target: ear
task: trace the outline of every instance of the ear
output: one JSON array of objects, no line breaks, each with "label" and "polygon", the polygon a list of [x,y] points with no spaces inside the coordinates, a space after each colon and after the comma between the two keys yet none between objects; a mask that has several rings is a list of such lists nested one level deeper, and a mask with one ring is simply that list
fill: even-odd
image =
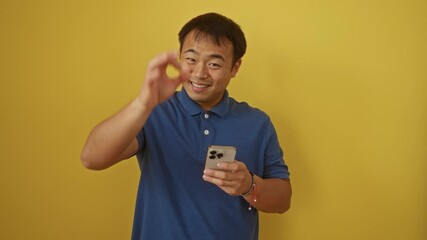
[{"label": "ear", "polygon": [[231,70],[231,77],[234,78],[239,70],[242,63],[242,59],[239,59],[234,65]]}]

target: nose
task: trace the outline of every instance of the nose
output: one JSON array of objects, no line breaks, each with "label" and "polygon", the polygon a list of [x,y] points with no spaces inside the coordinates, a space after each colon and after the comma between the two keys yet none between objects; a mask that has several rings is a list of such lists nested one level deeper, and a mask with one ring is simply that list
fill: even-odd
[{"label": "nose", "polygon": [[208,70],[206,65],[201,61],[194,66],[192,73],[193,76],[200,79],[207,78],[208,74]]}]

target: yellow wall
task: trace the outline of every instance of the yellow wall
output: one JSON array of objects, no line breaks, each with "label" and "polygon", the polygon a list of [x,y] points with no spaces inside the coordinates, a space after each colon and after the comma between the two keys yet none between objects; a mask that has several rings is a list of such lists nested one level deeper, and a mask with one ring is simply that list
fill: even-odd
[{"label": "yellow wall", "polygon": [[266,111],[272,118],[286,152],[286,159],[291,169],[294,192],[292,209],[284,215],[261,215],[261,239],[322,240],[360,239],[415,240],[427,239],[427,22],[427,2],[423,0],[282,1],[206,0],[159,1],[51,0],[0,0],[0,107],[1,111],[0,218],[0,239],[129,239],[139,172],[135,158],[100,173],[84,170],[79,161],[79,153],[89,130],[98,122],[125,104],[138,92],[148,60],[157,53],[177,48],[177,33],[183,23],[195,15],[209,11],[217,11],[229,16],[241,24],[247,36],[249,47],[240,73],[229,87],[232,95]]}]

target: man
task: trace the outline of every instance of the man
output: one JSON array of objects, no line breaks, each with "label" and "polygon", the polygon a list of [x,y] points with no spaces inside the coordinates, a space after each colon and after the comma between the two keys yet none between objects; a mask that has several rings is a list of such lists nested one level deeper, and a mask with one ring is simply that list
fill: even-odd
[{"label": "man", "polygon": [[[286,212],[290,208],[291,188],[288,170],[273,125],[266,114],[244,103],[240,103],[229,97],[226,87],[239,70],[246,47],[246,40],[239,26],[230,19],[215,13],[207,13],[191,20],[179,31],[180,53],[164,53],[154,58],[148,65],[144,83],[138,96],[130,103],[114,115],[99,124],[91,131],[82,153],[82,162],[89,169],[105,169],[136,154],[142,171],[136,205],[132,239],[258,239],[258,211],[280,213]],[[209,145],[235,146],[237,150],[235,162],[220,162],[217,169],[204,169]],[[166,69],[169,64],[180,70],[179,76],[172,78],[167,76]],[[182,91],[174,92],[181,83]]]}]

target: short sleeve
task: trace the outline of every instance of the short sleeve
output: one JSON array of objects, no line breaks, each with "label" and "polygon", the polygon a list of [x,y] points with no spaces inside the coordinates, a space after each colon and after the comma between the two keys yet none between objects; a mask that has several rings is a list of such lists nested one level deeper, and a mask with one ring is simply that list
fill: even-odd
[{"label": "short sleeve", "polygon": [[140,153],[144,150],[145,146],[145,138],[144,129],[142,128],[139,132],[136,137],[138,144],[138,151],[136,152]]},{"label": "short sleeve", "polygon": [[290,175],[287,165],[284,160],[284,154],[282,149],[280,146],[278,139],[277,134],[273,125],[271,121],[268,121],[267,132],[265,142],[266,140],[266,146],[264,156],[264,178],[275,178],[288,179]]}]

